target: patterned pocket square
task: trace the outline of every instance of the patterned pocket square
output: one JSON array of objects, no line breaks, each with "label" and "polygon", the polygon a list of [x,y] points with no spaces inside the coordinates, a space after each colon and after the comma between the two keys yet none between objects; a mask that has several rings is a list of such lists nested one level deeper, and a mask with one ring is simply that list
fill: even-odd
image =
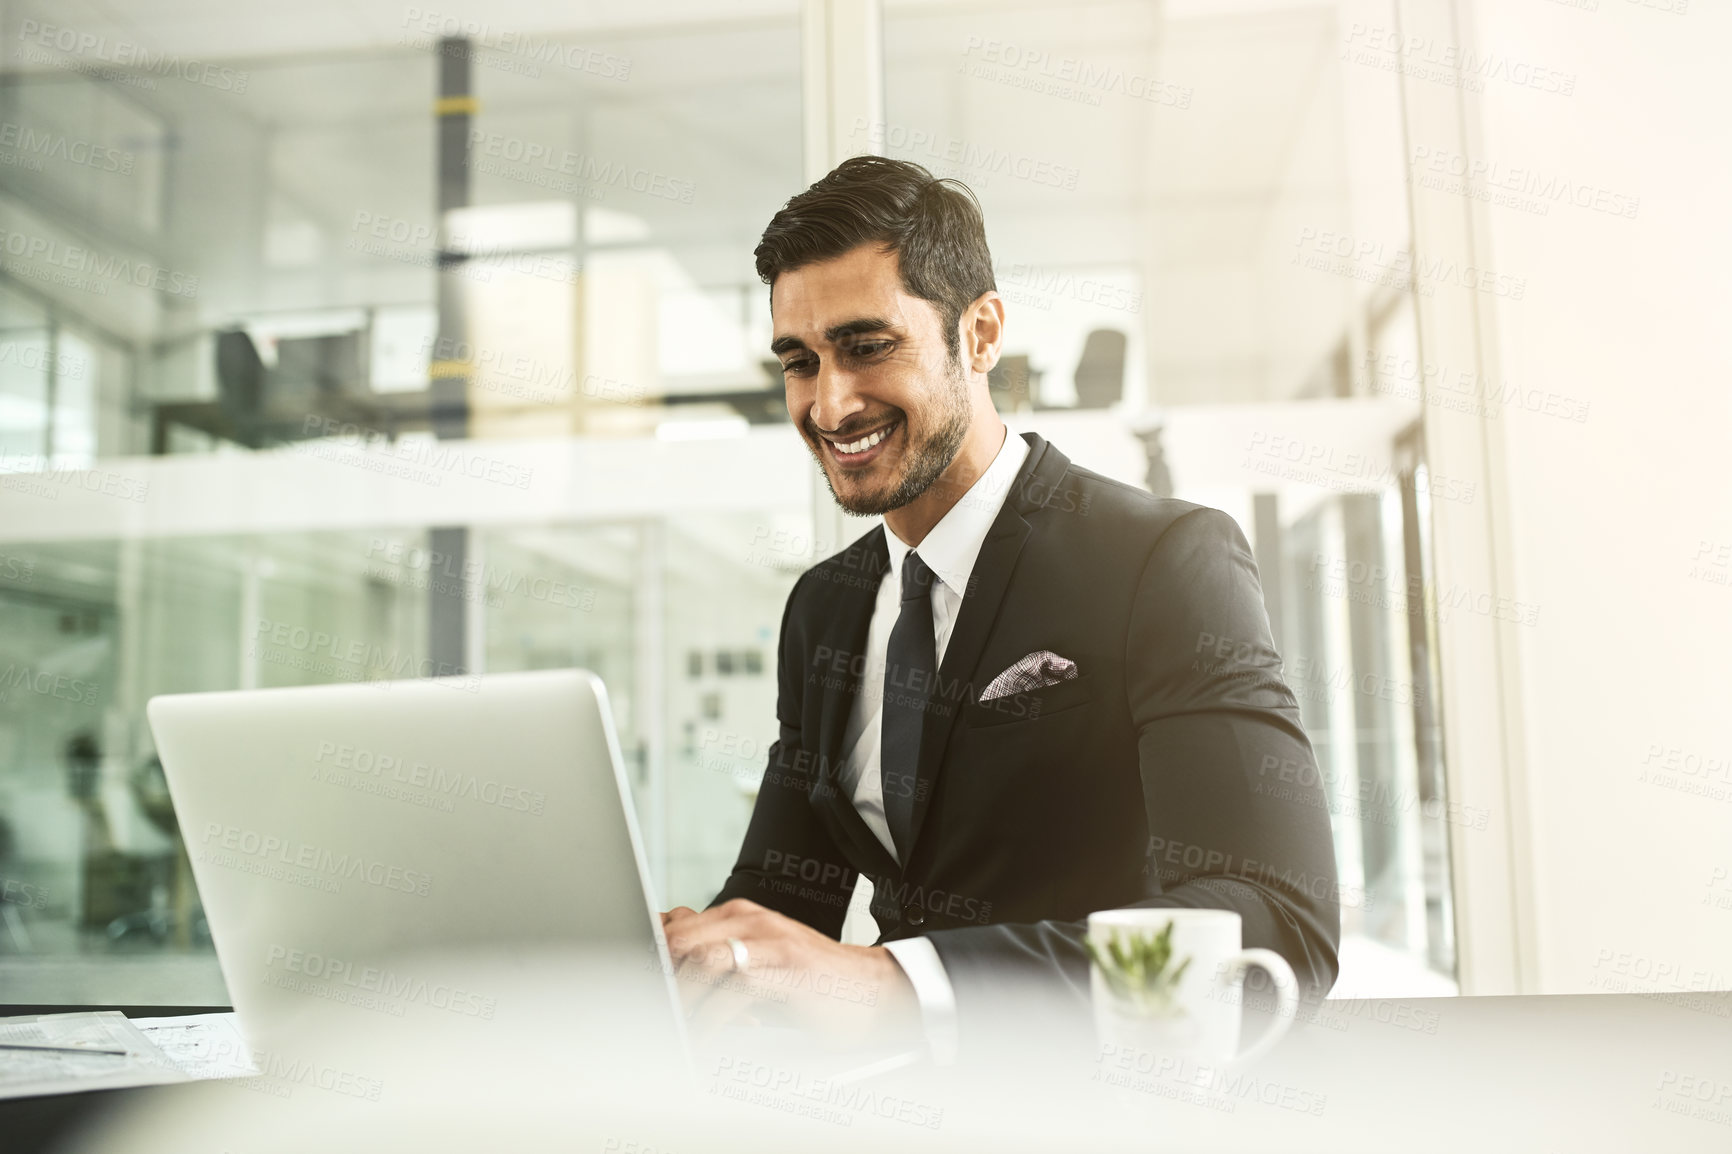
[{"label": "patterned pocket square", "polygon": [[1078,671],[1075,663],[1050,651],[1043,650],[1029,654],[1016,662],[992,680],[981,694],[979,700],[983,702],[1034,690],[1076,678]]}]

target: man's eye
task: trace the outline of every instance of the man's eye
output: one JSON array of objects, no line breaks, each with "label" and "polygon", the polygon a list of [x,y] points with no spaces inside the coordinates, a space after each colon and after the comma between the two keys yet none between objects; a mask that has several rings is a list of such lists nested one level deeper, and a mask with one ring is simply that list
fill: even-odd
[{"label": "man's eye", "polygon": [[865,358],[875,356],[891,347],[892,341],[869,341],[856,343],[848,347],[847,351],[850,356]]},{"label": "man's eye", "polygon": [[808,359],[799,359],[783,363],[783,370],[785,375],[792,376],[802,375],[811,370],[812,362]]}]

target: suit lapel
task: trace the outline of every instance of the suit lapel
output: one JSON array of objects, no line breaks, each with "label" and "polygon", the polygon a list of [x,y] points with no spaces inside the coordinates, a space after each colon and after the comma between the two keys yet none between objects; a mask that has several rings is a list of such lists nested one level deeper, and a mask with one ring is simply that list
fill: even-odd
[{"label": "suit lapel", "polygon": [[937,689],[946,708],[929,710],[923,729],[912,824],[912,846],[904,860],[911,860],[936,788],[944,750],[959,714],[985,683],[977,684],[977,665],[991,631],[1019,557],[1032,531],[1026,515],[1042,507],[1054,492],[1070,463],[1067,457],[1037,435],[1029,433],[1030,452],[1009,491],[975,562],[941,666]]},{"label": "suit lapel", "polygon": [[[841,780],[845,732],[858,692],[859,683],[850,673],[837,676],[816,671],[832,683],[822,689],[818,741],[819,777],[810,800],[843,846],[851,850],[851,859],[857,867],[864,861],[878,877],[895,874],[895,862],[861,818]],[[852,544],[831,569],[834,595],[827,603],[826,617],[816,628],[821,644],[845,658],[845,664],[852,670],[855,657],[865,653],[880,582],[890,563],[881,525]]]}]

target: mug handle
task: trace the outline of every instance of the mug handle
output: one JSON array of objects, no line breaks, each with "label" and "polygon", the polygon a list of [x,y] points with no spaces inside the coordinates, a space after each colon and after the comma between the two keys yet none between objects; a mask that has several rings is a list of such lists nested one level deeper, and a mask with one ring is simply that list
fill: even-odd
[{"label": "mug handle", "polygon": [[1274,980],[1277,993],[1274,1021],[1252,1045],[1234,1057],[1233,1061],[1245,1061],[1265,1053],[1275,1045],[1290,1027],[1298,1006],[1298,982],[1290,966],[1280,954],[1266,948],[1250,948],[1238,952],[1223,965],[1218,982],[1223,987],[1242,982],[1249,967],[1258,966],[1268,972]]}]

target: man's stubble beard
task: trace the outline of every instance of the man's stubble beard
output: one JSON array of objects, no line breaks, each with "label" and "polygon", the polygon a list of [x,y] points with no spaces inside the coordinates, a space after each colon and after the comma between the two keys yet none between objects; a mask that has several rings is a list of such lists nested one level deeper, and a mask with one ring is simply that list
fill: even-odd
[{"label": "man's stubble beard", "polygon": [[[948,373],[945,380],[938,425],[917,444],[910,439],[903,458],[901,480],[884,495],[870,494],[847,500],[839,493],[819,449],[813,451],[832,496],[846,512],[859,516],[881,515],[912,503],[931,487],[951,464],[966,438],[973,417],[959,356],[947,358]],[[906,439],[913,437],[909,414],[904,410],[901,417]]]}]

